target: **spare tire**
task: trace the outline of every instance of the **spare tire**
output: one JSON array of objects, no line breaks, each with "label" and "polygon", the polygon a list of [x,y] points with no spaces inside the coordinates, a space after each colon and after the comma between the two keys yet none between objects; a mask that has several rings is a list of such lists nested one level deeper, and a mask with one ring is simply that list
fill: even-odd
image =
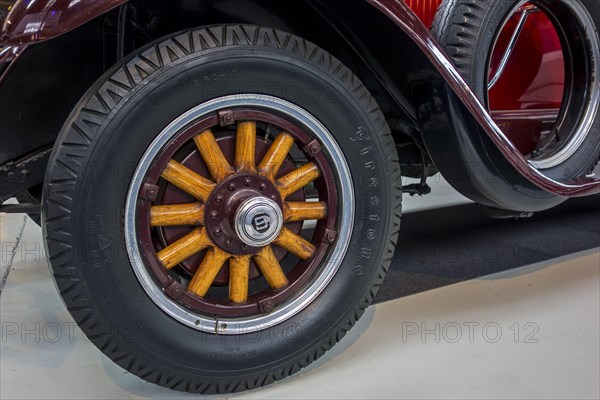
[{"label": "spare tire", "polygon": [[[501,33],[515,13],[522,13],[524,8],[543,12],[552,23],[559,37],[563,53],[565,70],[564,94],[560,111],[557,118],[550,122],[550,129],[536,141],[534,147],[523,154],[538,170],[551,179],[564,182],[589,174],[598,163],[600,152],[600,122],[598,115],[600,100],[600,42],[598,31],[600,24],[600,3],[595,0],[444,0],[439,8],[432,26],[432,32],[478,98],[489,110],[488,87],[495,77],[490,74],[492,56]],[[528,129],[528,125],[517,119],[516,129],[522,134]],[[511,62],[508,50],[504,61]],[[515,31],[514,39],[518,40],[519,32]]]}]

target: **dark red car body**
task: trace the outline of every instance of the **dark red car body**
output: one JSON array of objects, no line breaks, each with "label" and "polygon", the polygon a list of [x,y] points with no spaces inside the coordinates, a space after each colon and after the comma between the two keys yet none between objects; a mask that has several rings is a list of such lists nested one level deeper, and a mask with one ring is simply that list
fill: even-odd
[{"label": "dark red car body", "polygon": [[[348,7],[335,2],[309,1],[277,5],[259,0],[214,2],[181,0],[173,2],[147,1],[148,8],[138,7],[141,3],[123,0],[18,1],[4,23],[0,39],[0,201],[43,181],[45,163],[57,134],[73,106],[89,86],[120,57],[136,48],[138,41],[146,42],[167,32],[210,23],[239,22],[269,25],[296,32],[310,40],[325,37],[323,45],[342,54],[343,61],[352,66],[375,94],[382,106],[401,110],[402,118],[418,131],[433,162],[456,189],[481,204],[504,209],[537,211],[559,203],[562,197],[589,195],[600,192],[600,179],[590,177],[574,182],[559,182],[549,179],[531,166],[523,155],[527,151],[528,139],[513,120],[527,120],[528,110],[534,110],[531,119],[537,124],[536,112],[546,110],[551,114],[559,107],[562,94],[560,44],[551,33],[545,21],[531,19],[523,40],[537,41],[541,35],[543,44],[525,60],[518,49],[497,90],[491,91],[489,110],[474,95],[429,32],[428,27],[439,1],[367,0]],[[521,195],[540,188],[548,193],[548,199],[533,199]],[[141,26],[133,32],[120,23],[127,18]],[[501,168],[491,158],[506,160]]]}]

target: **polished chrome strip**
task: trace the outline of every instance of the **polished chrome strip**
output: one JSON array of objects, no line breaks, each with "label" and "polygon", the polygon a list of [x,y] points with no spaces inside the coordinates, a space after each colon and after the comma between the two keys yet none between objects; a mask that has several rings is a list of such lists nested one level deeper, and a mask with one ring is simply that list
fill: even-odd
[{"label": "polished chrome strip", "polygon": [[[528,8],[524,10],[523,9],[522,14],[510,40],[506,50],[503,56],[496,72],[494,76],[488,84],[488,90],[492,89],[498,81],[502,75],[515,48],[526,22],[528,17],[531,13],[539,11],[537,8]],[[497,36],[496,42],[492,48],[495,49],[498,39],[500,35]]]}]

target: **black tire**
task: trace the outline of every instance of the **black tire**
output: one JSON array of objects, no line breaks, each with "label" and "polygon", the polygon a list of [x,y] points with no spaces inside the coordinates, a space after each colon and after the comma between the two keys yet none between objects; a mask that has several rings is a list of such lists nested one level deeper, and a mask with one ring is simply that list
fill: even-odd
[{"label": "black tire", "polygon": [[[93,344],[120,366],[147,381],[176,390],[201,393],[229,393],[260,387],[291,375],[320,357],[345,335],[373,300],[389,266],[398,236],[401,208],[401,182],[396,150],[386,122],[376,103],[361,82],[336,59],[314,45],[292,35],[272,29],[243,26],[215,26],[176,34],[159,40],[127,57],[98,80],[79,103],[64,126],[52,154],[46,178],[43,207],[43,223],[48,255],[56,284],[70,313]],[[342,266],[322,293],[306,308],[286,321],[268,330],[246,335],[224,336],[204,333],[181,324],[157,307],[138,282],[128,258],[123,229],[124,205],[130,179],[140,158],[159,132],[175,118],[196,105],[218,96],[237,94],[245,85],[251,85],[254,91],[287,99],[311,112],[332,132],[347,159],[352,175],[356,202],[354,229]],[[144,79],[136,82],[131,76],[136,64],[145,66]],[[200,34],[214,39],[195,49],[192,38]],[[205,79],[219,80],[222,74],[229,74],[223,85],[203,86]],[[294,85],[297,89],[286,94],[276,82]],[[353,133],[360,129],[362,134],[359,138]]]},{"label": "black tire", "polygon": [[[431,30],[460,73],[483,104],[487,104],[488,65],[496,38],[506,20],[521,2],[520,0],[444,0],[440,5],[435,17]],[[576,151],[565,161],[547,168],[539,169],[543,174],[555,180],[565,182],[585,175],[592,171],[600,159],[600,119],[597,114],[589,128],[586,138]],[[600,42],[598,31],[600,24],[600,3],[595,0],[532,0],[532,2],[544,8],[554,7],[556,21],[571,15],[566,8],[561,10],[560,2],[579,3],[589,14],[594,26],[571,28],[581,30],[576,33],[568,31],[569,39],[585,36],[586,42],[596,45]],[[585,96],[590,97],[597,88],[593,88],[590,82],[594,74],[590,66],[594,61],[590,55],[586,55],[590,65],[583,65],[583,54],[571,55],[565,54],[566,59],[579,60],[580,64],[572,68],[574,75],[588,78]],[[581,112],[583,104],[566,105],[565,114],[575,115]],[[588,67],[588,74],[581,72]]]}]

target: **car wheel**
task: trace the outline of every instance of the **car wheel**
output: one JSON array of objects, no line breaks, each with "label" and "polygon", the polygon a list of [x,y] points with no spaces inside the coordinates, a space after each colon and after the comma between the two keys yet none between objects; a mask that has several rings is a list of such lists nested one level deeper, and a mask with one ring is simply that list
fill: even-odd
[{"label": "car wheel", "polygon": [[67,121],[51,156],[44,191],[43,222],[48,254],[56,284],[72,316],[94,345],[120,366],[143,379],[176,390],[203,393],[228,393],[259,387],[291,375],[317,359],[343,337],[375,297],[393,255],[400,222],[401,184],[396,149],[383,115],[365,87],[343,64],[315,45],[281,31],[251,26],[215,26],[182,32],[161,39],[134,53],[105,74],[86,94]]},{"label": "car wheel", "polygon": [[[495,120],[505,133],[535,168],[551,179],[564,182],[583,176],[591,172],[597,164],[600,156],[600,120],[597,115],[600,104],[600,43],[598,32],[600,25],[600,4],[595,0],[446,0],[441,3],[431,30],[463,77],[485,106],[493,108],[488,95],[499,81],[506,65],[511,62],[512,49],[517,45],[522,30],[530,15],[537,13],[550,21],[560,42],[564,64],[564,92],[561,108],[554,113],[544,110],[518,110],[508,113],[509,117]],[[511,38],[508,45],[501,45],[501,38]],[[529,116],[520,118],[523,111]],[[513,75],[522,75],[524,71],[517,72]],[[532,55],[539,50],[532,48]]]}]

